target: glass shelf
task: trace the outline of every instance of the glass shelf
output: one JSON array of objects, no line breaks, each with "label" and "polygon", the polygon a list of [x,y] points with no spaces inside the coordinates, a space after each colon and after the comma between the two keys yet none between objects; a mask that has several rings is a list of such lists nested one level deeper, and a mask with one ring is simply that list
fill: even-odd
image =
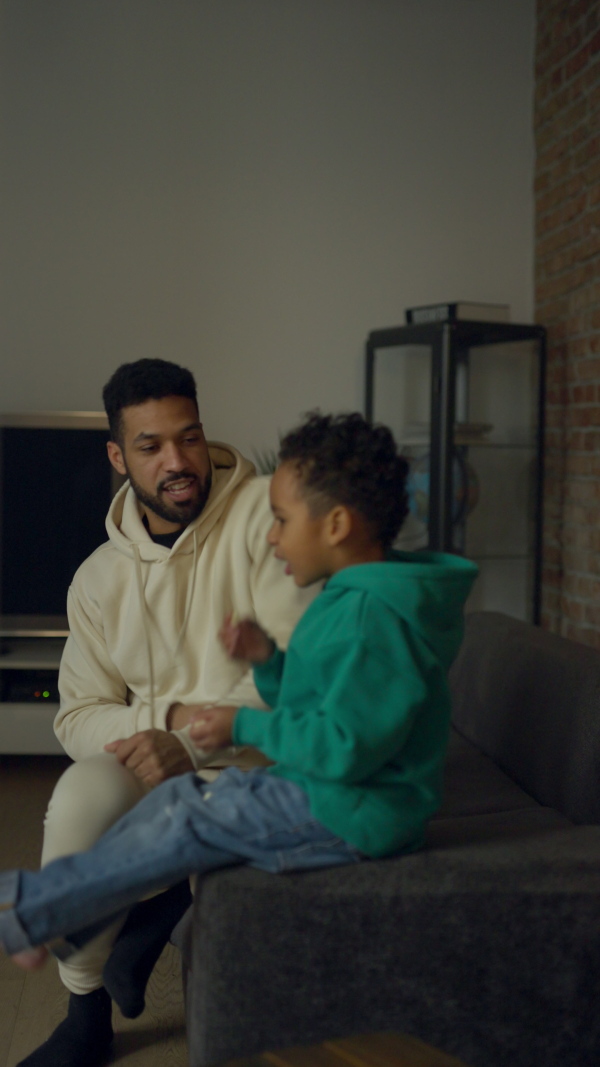
[{"label": "glass shelf", "polygon": [[535,622],[539,621],[541,536],[543,395],[546,331],[536,326],[459,322],[443,322],[373,331],[366,342],[366,417],[389,425],[410,466],[408,490],[412,519],[421,525],[424,541],[433,549],[466,555],[480,563],[480,574],[470,600],[480,608],[499,610]]}]

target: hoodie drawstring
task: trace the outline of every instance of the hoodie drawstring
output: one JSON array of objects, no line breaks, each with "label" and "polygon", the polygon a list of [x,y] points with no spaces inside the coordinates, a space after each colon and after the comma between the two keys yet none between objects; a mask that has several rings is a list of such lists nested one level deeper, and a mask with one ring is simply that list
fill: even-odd
[{"label": "hoodie drawstring", "polygon": [[[155,684],[151,637],[144,591],[140,552],[137,543],[133,542],[132,547],[135,565],[136,582],[140,603],[148,662],[151,717],[154,722],[155,700]],[[180,655],[188,624],[192,606],[197,568],[198,548],[198,540],[197,531],[193,530],[193,548],[192,577],[187,591],[183,622],[175,649],[174,656],[175,663]],[[239,683],[247,671],[242,670],[237,679],[228,687],[226,692],[216,700],[205,706],[212,707],[226,702],[229,695]],[[240,746],[228,746],[227,750],[232,757],[240,751]]]},{"label": "hoodie drawstring", "polygon": [[141,565],[141,559],[138,545],[134,542],[132,546],[135,564],[136,581],[140,602],[146,646],[148,662],[150,695],[151,721],[154,722],[155,700],[155,686],[153,662],[152,649],[143,584]]},{"label": "hoodie drawstring", "polygon": [[193,547],[192,576],[188,587],[183,621],[175,649],[174,656],[174,662],[178,660],[185,635],[191,611],[196,577],[198,550],[198,531],[194,528],[193,535]]}]

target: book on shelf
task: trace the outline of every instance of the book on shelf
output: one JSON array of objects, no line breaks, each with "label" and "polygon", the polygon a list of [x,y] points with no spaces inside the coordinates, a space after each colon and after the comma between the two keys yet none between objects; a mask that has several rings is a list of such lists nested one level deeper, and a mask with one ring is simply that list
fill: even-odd
[{"label": "book on shelf", "polygon": [[406,309],[405,315],[407,324],[425,324],[443,321],[459,321],[508,322],[510,311],[509,305],[503,304],[492,304],[476,302],[456,301],[422,306]]}]

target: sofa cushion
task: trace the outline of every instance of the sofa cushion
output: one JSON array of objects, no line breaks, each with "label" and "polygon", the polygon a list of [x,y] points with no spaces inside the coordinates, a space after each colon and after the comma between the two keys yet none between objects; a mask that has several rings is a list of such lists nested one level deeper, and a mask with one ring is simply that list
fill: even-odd
[{"label": "sofa cushion", "polygon": [[[435,850],[460,848],[479,851],[482,867],[488,864],[488,847],[497,863],[503,847],[506,851],[507,863],[521,863],[528,854],[528,840],[531,848],[533,842],[555,837],[555,831],[574,829],[572,822],[554,809],[534,806],[517,810],[490,812],[447,818],[441,817],[431,821],[426,832],[426,848]],[[457,859],[462,869],[467,855],[461,852]],[[445,861],[450,863],[453,858],[450,854]],[[558,841],[563,841],[559,834]]]},{"label": "sofa cushion", "polygon": [[487,812],[515,810],[537,806],[537,801],[529,795],[471,743],[461,736],[455,729],[451,729],[449,745],[444,774],[444,789],[442,806],[436,817],[445,818],[456,816],[482,814]]},{"label": "sofa cushion", "polygon": [[577,823],[600,823],[600,653],[499,613],[479,612],[467,616],[465,641],[450,672],[454,726],[541,804],[556,808]]}]

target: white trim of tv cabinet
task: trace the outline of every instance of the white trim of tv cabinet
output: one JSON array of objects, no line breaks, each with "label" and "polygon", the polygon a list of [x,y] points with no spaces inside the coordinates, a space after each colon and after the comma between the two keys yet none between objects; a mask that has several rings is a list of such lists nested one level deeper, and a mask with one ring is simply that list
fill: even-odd
[{"label": "white trim of tv cabinet", "polygon": [[0,703],[0,754],[9,755],[66,755],[53,730],[53,722],[59,707],[58,703],[47,704],[16,702]]}]

